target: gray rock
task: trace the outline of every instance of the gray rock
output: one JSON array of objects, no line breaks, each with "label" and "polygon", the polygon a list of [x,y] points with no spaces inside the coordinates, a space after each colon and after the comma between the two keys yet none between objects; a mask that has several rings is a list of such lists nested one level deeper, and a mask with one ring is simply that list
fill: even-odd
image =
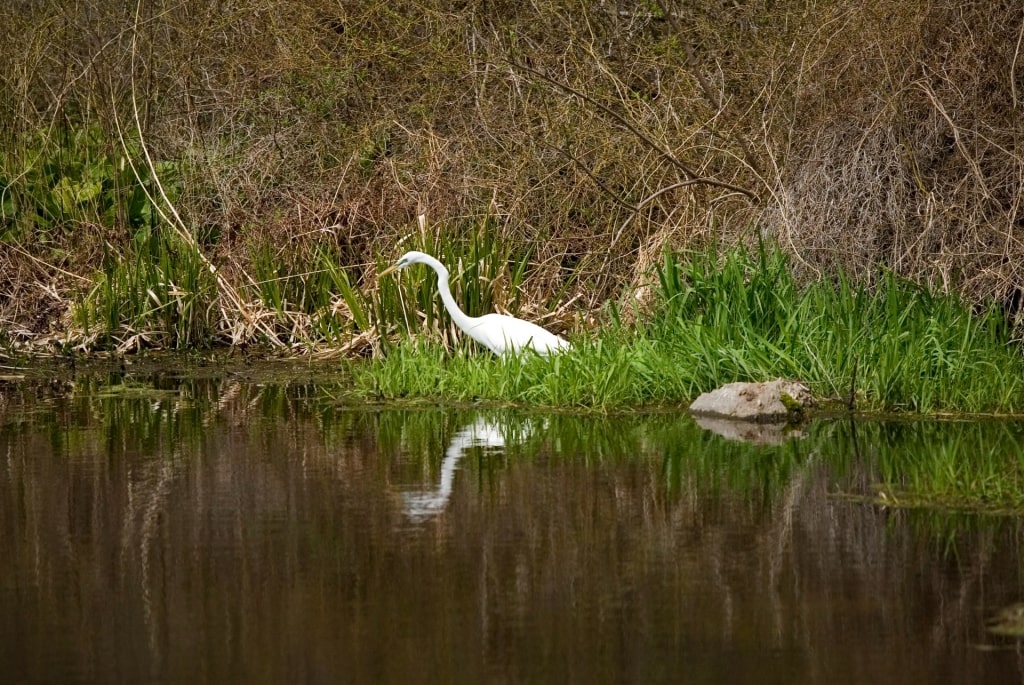
[{"label": "gray rock", "polygon": [[782,379],[777,379],[769,382],[759,383],[736,382],[727,384],[711,392],[702,394],[690,405],[690,412],[696,415],[721,417],[730,419],[763,423],[775,423],[789,421],[799,417],[805,407],[813,406],[814,401],[809,389],[800,382]]}]

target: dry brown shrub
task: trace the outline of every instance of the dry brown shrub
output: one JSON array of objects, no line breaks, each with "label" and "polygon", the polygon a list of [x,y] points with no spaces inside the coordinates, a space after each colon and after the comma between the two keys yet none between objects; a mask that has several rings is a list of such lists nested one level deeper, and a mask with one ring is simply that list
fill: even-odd
[{"label": "dry brown shrub", "polygon": [[[871,280],[881,267],[970,296],[1016,302],[1021,292],[1024,68],[1020,63],[1024,8],[1013,2],[912,1],[752,2],[605,2],[386,2],[183,1],[143,3],[135,33],[134,7],[97,1],[15,3],[1,11],[0,88],[4,147],[39,128],[96,122],[115,139],[115,120],[131,123],[133,87],[144,135],[157,158],[179,161],[185,173],[178,207],[189,226],[221,235],[207,255],[241,284],[256,244],[300,251],[327,242],[372,285],[372,266],[381,253],[392,257],[424,211],[439,232],[488,216],[503,239],[530,251],[537,267],[525,286],[532,301],[542,303],[571,274],[578,276],[573,306],[590,310],[645,283],[663,248],[726,244],[772,235],[809,275],[844,269]],[[96,250],[72,238],[73,270],[86,274],[94,264]],[[126,227],[105,227],[105,240],[116,245]]]},{"label": "dry brown shrub", "polygon": [[871,3],[842,6],[804,50],[799,87],[793,91],[793,118],[780,180],[774,221],[765,220],[800,255],[822,270],[838,266],[869,278],[882,266],[910,277],[964,293],[977,300],[1010,298],[1022,286],[1021,215],[1024,127],[1019,90],[1024,81],[1017,66],[1024,11],[1017,3]]}]

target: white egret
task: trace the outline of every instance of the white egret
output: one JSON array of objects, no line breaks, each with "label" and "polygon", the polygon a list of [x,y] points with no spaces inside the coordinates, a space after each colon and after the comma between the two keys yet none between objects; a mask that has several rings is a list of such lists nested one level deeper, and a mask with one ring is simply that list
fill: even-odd
[{"label": "white egret", "polygon": [[524,349],[530,349],[544,356],[569,348],[569,342],[532,323],[511,316],[491,313],[478,317],[467,316],[456,304],[449,287],[449,273],[442,263],[428,254],[417,251],[410,251],[405,254],[392,266],[381,272],[380,277],[415,264],[424,264],[432,268],[437,274],[439,291],[445,307],[457,326],[473,339],[496,354],[517,353]]}]

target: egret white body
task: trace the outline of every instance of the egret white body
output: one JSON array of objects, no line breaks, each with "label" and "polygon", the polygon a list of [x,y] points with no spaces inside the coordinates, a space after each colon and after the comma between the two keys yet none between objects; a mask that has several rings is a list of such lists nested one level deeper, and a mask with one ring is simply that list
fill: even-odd
[{"label": "egret white body", "polygon": [[417,251],[410,251],[405,254],[392,266],[382,272],[381,276],[403,269],[412,264],[424,264],[432,268],[437,274],[439,291],[445,307],[457,326],[474,340],[498,355],[515,354],[524,349],[530,349],[544,356],[569,348],[568,341],[532,323],[511,316],[493,313],[478,317],[467,316],[456,304],[449,287],[449,273],[442,263],[428,254]]}]

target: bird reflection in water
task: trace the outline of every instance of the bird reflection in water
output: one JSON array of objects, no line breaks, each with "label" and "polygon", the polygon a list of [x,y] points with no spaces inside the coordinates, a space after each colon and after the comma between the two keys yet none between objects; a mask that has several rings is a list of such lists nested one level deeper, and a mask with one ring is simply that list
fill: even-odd
[{"label": "bird reflection in water", "polygon": [[453,436],[441,465],[439,482],[436,488],[403,494],[403,509],[406,516],[414,522],[421,522],[437,516],[444,510],[451,495],[454,477],[459,462],[469,448],[478,446],[500,448],[505,446],[505,439],[499,425],[480,417],[475,423],[466,426]]}]

